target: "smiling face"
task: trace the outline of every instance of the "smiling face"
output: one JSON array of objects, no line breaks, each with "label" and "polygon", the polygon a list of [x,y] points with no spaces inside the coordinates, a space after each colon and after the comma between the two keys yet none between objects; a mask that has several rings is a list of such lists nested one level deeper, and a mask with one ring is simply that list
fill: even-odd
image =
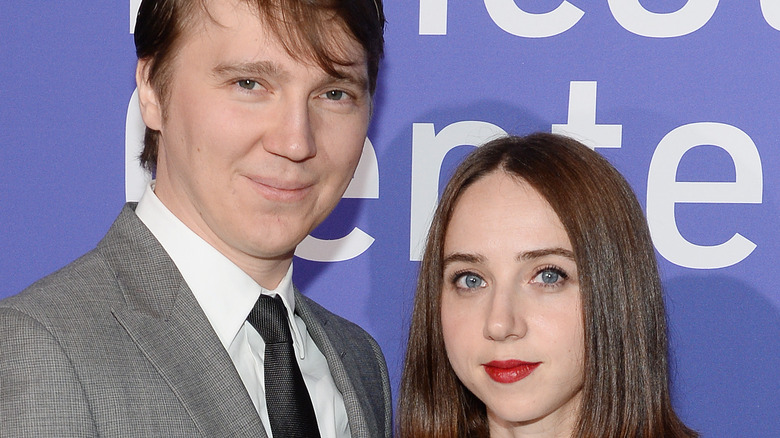
[{"label": "smiling face", "polygon": [[505,436],[511,431],[539,433],[543,436],[571,436],[576,421],[583,380],[584,343],[581,304],[576,265],[571,244],[559,219],[547,202],[529,185],[498,170],[483,177],[467,188],[456,204],[444,240],[444,273],[441,303],[441,316],[444,341],[450,363],[461,382],[486,405],[492,436]]},{"label": "smiling face", "polygon": [[265,23],[244,3],[237,0],[209,1],[209,17],[204,15],[182,38],[181,45],[173,61],[166,99],[161,99],[145,79],[146,60],[139,61],[139,95],[143,118],[148,127],[160,131],[155,192],[162,202],[193,231],[225,255],[262,285],[269,288],[275,287],[288,268],[296,245],[333,209],[349,183],[360,156],[371,112],[365,51],[334,22],[333,26],[334,50],[340,52],[337,58],[350,60],[350,66],[337,66],[341,79],[329,75],[313,61],[291,57]]}]

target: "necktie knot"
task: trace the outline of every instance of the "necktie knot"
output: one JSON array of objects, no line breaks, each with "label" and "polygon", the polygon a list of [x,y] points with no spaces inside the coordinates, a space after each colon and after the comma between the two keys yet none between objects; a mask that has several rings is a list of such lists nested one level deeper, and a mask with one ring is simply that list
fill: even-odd
[{"label": "necktie knot", "polygon": [[266,344],[291,343],[292,339],[289,328],[288,322],[287,311],[280,296],[273,297],[266,295],[261,295],[247,318],[250,323],[261,336],[264,340]]}]

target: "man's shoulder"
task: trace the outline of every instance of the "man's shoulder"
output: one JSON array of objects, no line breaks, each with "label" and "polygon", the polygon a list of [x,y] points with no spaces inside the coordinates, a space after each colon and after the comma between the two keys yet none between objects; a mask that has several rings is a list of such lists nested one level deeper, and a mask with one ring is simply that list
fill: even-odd
[{"label": "man's shoulder", "polygon": [[71,309],[88,306],[95,302],[105,298],[106,293],[117,289],[116,277],[106,260],[97,249],[94,249],[59,270],[40,279],[16,295],[12,296],[0,301],[0,308],[16,310],[34,317],[41,317],[47,314],[57,315],[65,308]]},{"label": "man's shoulder", "polygon": [[65,309],[87,308],[102,301],[121,299],[120,287],[117,275],[113,253],[122,253],[126,243],[112,236],[117,234],[117,225],[128,212],[124,209],[107,234],[96,247],[59,270],[38,280],[17,294],[0,301],[0,309],[13,309],[34,317],[48,314],[55,315]]}]

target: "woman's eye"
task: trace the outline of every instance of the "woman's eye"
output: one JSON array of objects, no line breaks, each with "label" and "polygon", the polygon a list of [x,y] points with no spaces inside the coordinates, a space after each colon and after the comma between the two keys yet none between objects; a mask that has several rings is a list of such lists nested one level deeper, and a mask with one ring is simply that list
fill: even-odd
[{"label": "woman's eye", "polygon": [[324,93],[321,96],[325,98],[325,99],[337,101],[342,100],[347,97],[347,93],[341,90],[331,90]]},{"label": "woman's eye", "polygon": [[237,82],[238,85],[242,88],[248,90],[253,90],[259,87],[259,83],[256,81],[248,79],[242,79]]},{"label": "woman's eye", "polygon": [[541,283],[543,285],[554,285],[563,281],[567,278],[566,274],[559,270],[554,268],[548,268],[541,271],[534,277],[533,282],[537,283]]},{"label": "woman's eye", "polygon": [[466,273],[457,277],[455,281],[456,286],[460,288],[467,289],[472,289],[486,286],[486,282],[482,278],[475,274],[470,273]]}]

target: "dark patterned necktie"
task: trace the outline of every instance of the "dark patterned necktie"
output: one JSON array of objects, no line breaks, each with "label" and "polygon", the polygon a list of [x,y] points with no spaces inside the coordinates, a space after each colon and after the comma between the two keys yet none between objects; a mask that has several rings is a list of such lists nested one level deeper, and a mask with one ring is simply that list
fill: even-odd
[{"label": "dark patterned necktie", "polygon": [[265,341],[264,373],[266,405],[274,438],[320,438],[314,410],[300,370],[295,358],[286,310],[280,296],[273,297],[261,295],[247,319]]}]

